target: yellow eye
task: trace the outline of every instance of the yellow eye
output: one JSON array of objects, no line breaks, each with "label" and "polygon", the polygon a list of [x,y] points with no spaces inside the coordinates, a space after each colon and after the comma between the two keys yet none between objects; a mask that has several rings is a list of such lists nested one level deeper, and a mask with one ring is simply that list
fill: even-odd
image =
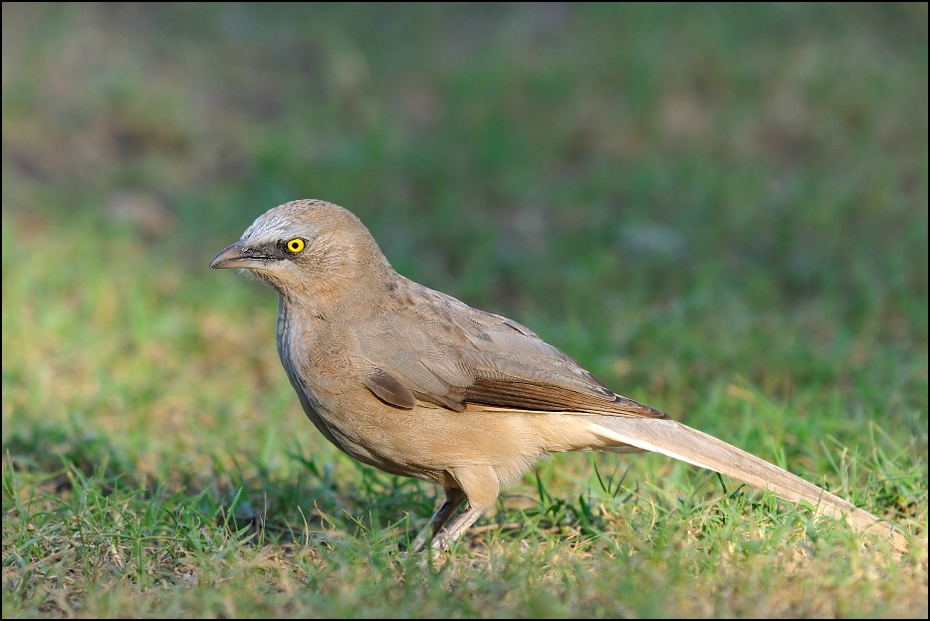
[{"label": "yellow eye", "polygon": [[286,247],[288,251],[295,254],[300,252],[305,248],[305,243],[303,239],[298,238],[294,238],[286,243]]}]

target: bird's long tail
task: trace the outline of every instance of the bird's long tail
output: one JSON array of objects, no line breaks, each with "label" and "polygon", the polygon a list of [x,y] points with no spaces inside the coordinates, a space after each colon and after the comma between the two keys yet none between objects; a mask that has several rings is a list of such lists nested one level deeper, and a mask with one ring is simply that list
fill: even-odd
[{"label": "bird's long tail", "polygon": [[775,465],[711,436],[669,419],[651,419],[615,416],[599,416],[591,423],[593,432],[610,441],[665,455],[724,474],[757,488],[770,491],[781,498],[796,503],[803,499],[812,504],[818,513],[844,518],[853,526],[863,531],[869,530],[881,536],[889,532],[894,547],[902,552],[907,551],[907,540],[891,525],[881,522],[877,517]]}]

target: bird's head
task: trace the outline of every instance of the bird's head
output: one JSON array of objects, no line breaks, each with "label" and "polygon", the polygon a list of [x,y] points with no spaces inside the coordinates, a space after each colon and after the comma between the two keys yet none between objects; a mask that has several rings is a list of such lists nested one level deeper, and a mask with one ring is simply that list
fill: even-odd
[{"label": "bird's head", "polygon": [[286,300],[306,296],[335,298],[340,296],[344,289],[359,287],[368,278],[383,279],[392,270],[369,232],[359,219],[346,209],[324,201],[314,200],[296,200],[271,209],[255,220],[238,241],[220,252],[209,265],[214,269],[246,269],[272,285]]}]

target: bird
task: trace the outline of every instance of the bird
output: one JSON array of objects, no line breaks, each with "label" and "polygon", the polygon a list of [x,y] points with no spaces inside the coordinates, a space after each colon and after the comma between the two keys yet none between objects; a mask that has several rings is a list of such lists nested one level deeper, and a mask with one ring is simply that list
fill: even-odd
[{"label": "bird", "polygon": [[395,271],[364,224],[348,210],[323,200],[303,199],[282,204],[259,216],[237,241],[217,254],[209,268],[246,270],[272,286],[278,292],[277,341],[278,355],[306,416],[329,442],[359,461],[392,474],[418,478],[442,487],[446,499],[407,549],[438,552],[448,549],[497,499],[503,487],[521,478],[540,458],[567,451],[654,452],[725,475],[793,503],[807,501],[817,513],[845,519],[855,528],[886,535],[897,551],[907,550],[907,541],[894,525],[779,467],[712,436],[685,425],[654,408],[613,392],[572,358],[515,320],[471,307],[460,300],[410,280]]}]

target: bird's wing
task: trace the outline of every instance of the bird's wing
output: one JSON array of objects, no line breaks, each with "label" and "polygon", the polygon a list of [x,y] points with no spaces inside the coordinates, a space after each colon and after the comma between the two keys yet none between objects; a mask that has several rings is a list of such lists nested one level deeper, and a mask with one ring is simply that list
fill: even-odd
[{"label": "bird's wing", "polygon": [[505,317],[475,309],[450,296],[411,283],[410,300],[399,312],[383,313],[356,334],[361,352],[374,366],[365,379],[366,386],[381,399],[399,407],[412,408],[415,397],[457,411],[464,411],[466,402],[530,410],[589,413],[655,418],[667,418],[661,412],[612,392],[564,352],[546,343],[530,330]]}]

